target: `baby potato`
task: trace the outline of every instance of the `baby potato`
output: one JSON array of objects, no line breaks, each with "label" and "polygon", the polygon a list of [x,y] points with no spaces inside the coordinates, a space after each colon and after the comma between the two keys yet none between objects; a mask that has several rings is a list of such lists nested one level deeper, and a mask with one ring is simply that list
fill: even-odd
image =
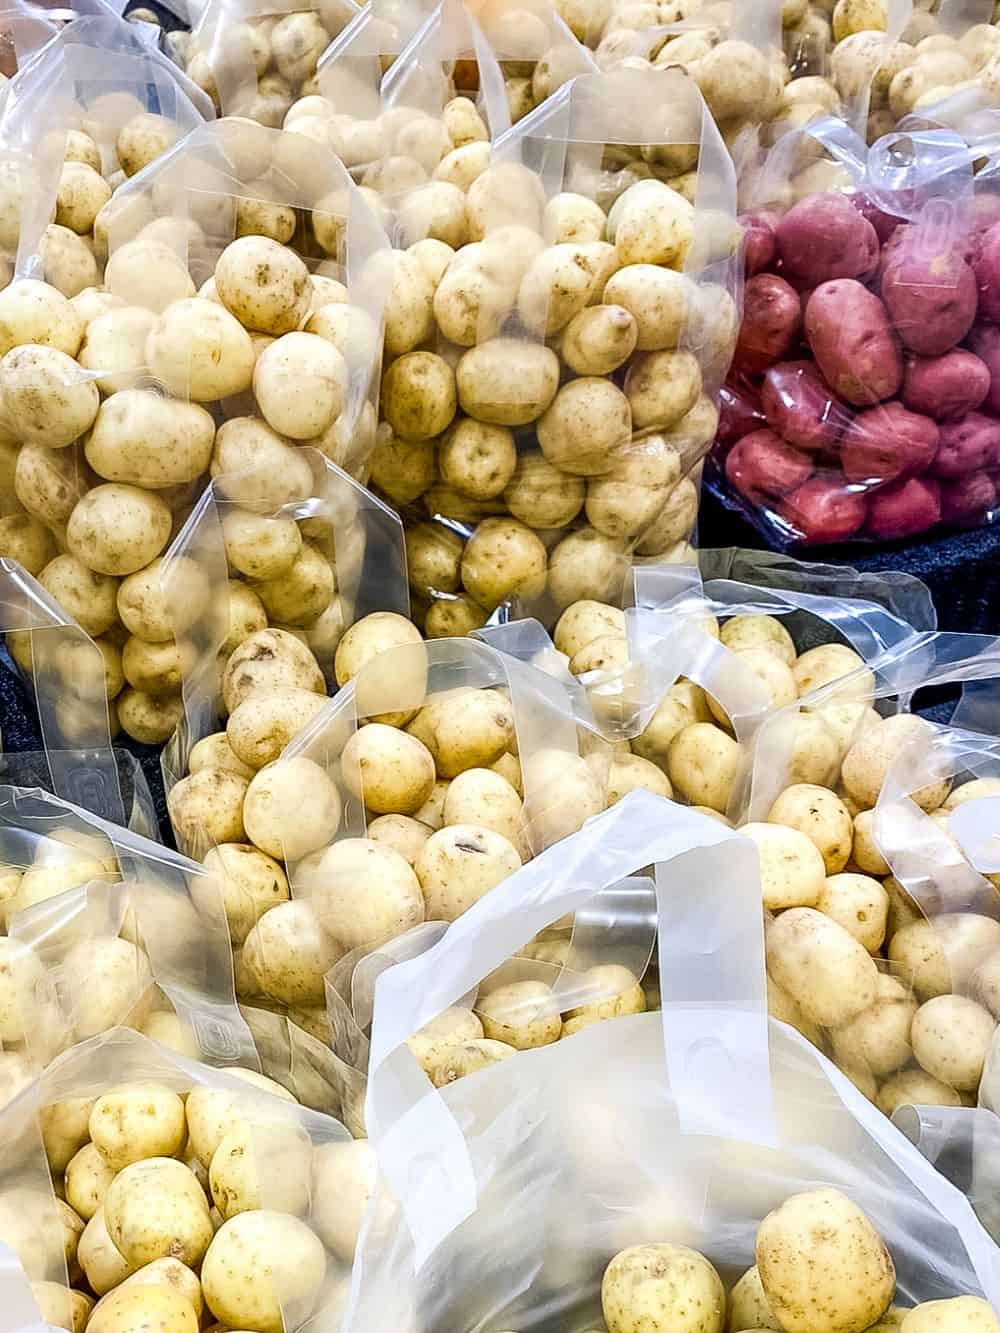
[{"label": "baby potato", "polygon": [[217,732],[202,738],[192,749],[188,758],[188,773],[192,774],[207,768],[220,768],[233,773],[249,782],[254,770],[237,758],[229,745],[225,732]]},{"label": "baby potato", "polygon": [[578,600],[591,599],[609,602],[618,600],[622,597],[629,566],[628,547],[622,539],[608,536],[587,525],[563,537],[554,548],[550,557],[547,591],[558,607],[562,608]]},{"label": "baby potato", "polygon": [[432,1084],[437,1088],[444,1087],[464,1077],[489,1067],[514,1054],[514,1048],[503,1042],[485,1038],[449,1043],[428,1058],[427,1074]]},{"label": "baby potato", "polygon": [[112,189],[97,170],[85,163],[76,161],[65,161],[61,170],[56,197],[55,223],[64,226],[79,235],[85,235],[92,232],[96,215],[111,197]]},{"label": "baby potato", "polygon": [[173,145],[180,136],[180,128],[177,123],[166,116],[147,112],[133,117],[122,126],[116,141],[116,152],[119,164],[127,177],[133,176]]},{"label": "baby potato", "polygon": [[116,1287],[130,1274],[132,1268],[116,1248],[108,1233],[102,1205],[89,1220],[80,1239],[78,1250],[78,1261],[90,1287],[99,1297]]},{"label": "baby potato", "polygon": [[0,357],[18,345],[31,344],[52,347],[71,357],[76,357],[84,334],[84,322],[76,308],[54,286],[32,279],[20,279],[0,292]]},{"label": "baby potato", "polygon": [[174,302],[196,296],[195,287],[184,261],[169,244],[142,237],[112,247],[105,271],[105,289],[129,306],[142,307],[158,315]]},{"label": "baby potato", "polygon": [[455,415],[457,404],[454,371],[442,357],[426,351],[411,351],[397,358],[388,367],[383,376],[381,402],[385,418],[395,434],[406,440],[427,440],[440,434],[448,427]]},{"label": "baby potato", "polygon": [[369,839],[398,853],[412,866],[422,846],[433,831],[431,827],[410,816],[395,814],[386,814],[375,818],[368,826],[367,835]]},{"label": "baby potato", "polygon": [[67,522],[75,506],[87,490],[88,478],[75,449],[51,450],[39,445],[25,444],[20,447],[15,466],[14,493],[17,501],[30,514],[55,531],[62,529]]},{"label": "baby potato", "polygon": [[325,682],[318,665],[310,650],[291,633],[277,628],[268,628],[253,632],[233,651],[223,672],[222,687],[223,699],[227,710],[231,715],[241,703],[257,692],[270,693],[280,689],[297,688],[325,695]]},{"label": "baby potato", "polygon": [[31,1282],[31,1290],[42,1316],[43,1322],[51,1326],[68,1329],[73,1333],[83,1333],[95,1304],[93,1299],[76,1290],[69,1290],[59,1282]]},{"label": "baby potato", "polygon": [[103,1297],[93,1311],[87,1325],[96,1333],[134,1333],[153,1324],[164,1333],[198,1333],[198,1317],[190,1301],[180,1292],[160,1283],[150,1282],[127,1287],[124,1283]]},{"label": "baby potato", "polygon": [[584,973],[586,992],[593,997],[565,1012],[561,1036],[566,1037],[596,1022],[627,1015],[644,1012],[647,1006],[644,991],[635,975],[626,967],[616,964],[604,964],[591,967]]},{"label": "baby potato", "polygon": [[111,309],[88,322],[83,344],[78,355],[79,364],[96,375],[95,383],[102,393],[111,394],[134,387],[145,371],[147,338],[158,321],[153,312],[141,307],[122,306]]},{"label": "baby potato", "polygon": [[255,582],[254,590],[264,606],[270,619],[291,626],[308,624],[314,621],[328,609],[336,592],[336,580],[332,565],[325,555],[313,544],[304,541],[291,565],[281,576]]},{"label": "baby potato", "polygon": [[470,768],[488,767],[515,741],[514,722],[509,700],[497,691],[463,688],[431,699],[409,725],[408,730],[422,740],[433,756],[440,777],[453,778]]},{"label": "baby potato", "polygon": [[633,427],[637,430],[647,429],[666,430],[676,426],[697,404],[702,392],[702,377],[698,362],[691,352],[666,350],[639,354],[633,360],[626,376],[624,389],[631,411]]},{"label": "baby potato", "polygon": [[[179,1259],[189,1267],[196,1267],[202,1260],[213,1234],[205,1195],[195,1176],[184,1164],[169,1157],[158,1156],[136,1161],[120,1170],[107,1192],[103,1205],[108,1234],[128,1264],[136,1267],[167,1257]],[[178,1117],[183,1130],[184,1113],[181,1105]]]},{"label": "baby potato", "polygon": [[301,1128],[285,1125],[249,1125],[241,1122],[224,1137],[213,1155],[208,1174],[211,1197],[222,1218],[227,1220],[241,1213],[260,1208],[264,1199],[280,1212],[301,1215],[308,1211],[310,1191],[311,1145],[307,1134]]},{"label": "baby potato", "polygon": [[204,1309],[200,1283],[197,1276],[189,1267],[173,1257],[164,1257],[142,1267],[121,1283],[121,1287],[129,1288],[138,1286],[163,1288],[180,1296],[192,1306],[199,1319]]},{"label": "baby potato", "polygon": [[326,1256],[321,1242],[305,1223],[291,1215],[269,1210],[256,1210],[242,1213],[224,1223],[211,1242],[202,1267],[202,1287],[207,1307],[221,1324],[255,1333],[282,1333],[284,1326],[298,1327],[309,1317],[326,1273]]},{"label": "baby potato", "polygon": [[[898,756],[921,736],[931,737],[932,729],[924,719],[911,714],[899,714],[887,718],[860,737],[847,752],[842,765],[842,780],[847,791],[863,810],[874,806],[889,771]],[[928,784],[909,796],[920,808],[928,811],[935,810],[942,804],[950,789],[950,780],[943,778]]]},{"label": "baby potato", "polygon": [[255,365],[254,347],[250,335],[230,312],[218,303],[195,297],[174,302],[165,309],[151,327],[145,343],[145,358],[150,370],[172,395],[198,403],[211,402],[244,392],[250,387]]},{"label": "baby potato", "polygon": [[600,206],[584,195],[568,192],[564,192],[555,196],[546,204],[543,215],[543,236],[548,245],[571,243],[584,244],[588,242],[604,241],[605,237],[606,216]]},{"label": "baby potato", "polygon": [[85,1222],[89,1222],[101,1206],[107,1190],[116,1174],[115,1169],[106,1162],[95,1144],[87,1142],[71,1157],[65,1168],[65,1186],[67,1202]]},{"label": "baby potato", "polygon": [[[891,1302],[895,1288],[895,1271],[889,1252],[868,1217],[839,1190],[823,1189],[795,1194],[762,1220],[756,1237],[755,1256],[765,1299],[787,1333],[809,1333],[830,1321],[846,1332],[863,1330],[879,1319]],[[845,1284],[844,1275],[849,1271],[852,1280]]]},{"label": "baby potato", "polygon": [[793,670],[800,696],[808,694],[857,671],[858,676],[832,696],[836,702],[849,701],[870,704],[874,694],[874,675],[864,667],[863,659],[851,648],[838,644],[826,644],[803,652],[793,666]]},{"label": "baby potato", "polygon": [[203,768],[180,780],[168,793],[167,804],[171,822],[181,843],[189,848],[202,848],[216,843],[241,842],[245,839],[243,808],[249,785],[246,779],[229,770],[216,768]]},{"label": "baby potato", "polygon": [[563,471],[582,476],[598,476],[607,471],[623,448],[632,441],[632,419],[628,399],[616,385],[601,377],[585,377],[570,381],[561,388],[538,422],[537,437],[544,455],[551,464]]},{"label": "baby potato", "polygon": [[62,963],[63,978],[69,993],[75,997],[74,1026],[77,1040],[85,1040],[127,1020],[142,1023],[152,1001],[152,973],[146,953],[125,939],[106,938],[96,941],[84,940],[70,948]]},{"label": "baby potato", "polygon": [[604,1272],[601,1288],[601,1302],[608,1333],[636,1333],[649,1327],[673,1333],[721,1333],[725,1326],[725,1293],[719,1274],[702,1254],[683,1246],[661,1243],[634,1246],[619,1252],[610,1262]]},{"label": "baby potato", "polygon": [[581,376],[602,376],[610,374],[624,364],[636,349],[638,337],[638,325],[633,315],[621,305],[605,304],[585,308],[572,317],[563,330],[560,348],[562,358],[572,371]]},{"label": "baby potato", "polygon": [[313,1205],[312,1222],[324,1243],[338,1259],[347,1264],[352,1264],[362,1223],[377,1181],[377,1163],[374,1151],[366,1138],[350,1142],[327,1143],[316,1148],[313,1157]]},{"label": "baby potato", "polygon": [[131,738],[142,744],[153,745],[162,745],[172,736],[180,722],[184,712],[183,699],[179,696],[154,697],[130,688],[125,688],[115,701],[117,716],[122,728]]},{"label": "baby potato", "polygon": [[478,422],[468,418],[460,418],[445,434],[438,446],[437,463],[443,480],[464,495],[481,500],[491,499],[503,492],[513,476],[518,462],[513,433],[507,427]]},{"label": "baby potato", "polygon": [[516,849],[506,837],[492,830],[471,825],[456,825],[440,829],[429,838],[418,855],[414,868],[423,893],[427,919],[453,921],[498,883],[521,867],[521,859]]},{"label": "baby potato", "polygon": [[174,638],[176,632],[185,628],[201,615],[208,601],[208,581],[205,573],[195,561],[186,557],[172,557],[168,566],[159,558],[121,581],[117,590],[117,610],[123,625],[134,637],[148,643],[164,643]]},{"label": "baby potato", "polygon": [[669,800],[673,794],[671,785],[666,775],[653,763],[636,755],[620,754],[613,757],[607,781],[607,807],[609,808],[625,797],[630,791],[645,790]]},{"label": "baby potato", "polygon": [[306,901],[282,902],[262,914],[246,936],[243,949],[243,962],[263,993],[285,1004],[304,1006],[322,1004],[325,1000],[324,976],[343,954],[343,949],[321,926],[311,903]]},{"label": "baby potato", "polygon": [[401,934],[425,920],[425,903],[417,873],[399,853],[370,839],[348,838],[337,842],[324,853],[318,863],[312,901],[323,928],[347,949],[377,944]]},{"label": "baby potato", "polygon": [[159,489],[196,481],[209,467],[215,433],[214,423],[207,410],[193,403],[182,403],[145,389],[125,389],[115,393],[102,404],[85,443],[87,461],[98,475],[106,480]]},{"label": "baby potato", "polygon": [[822,1026],[837,1027],[849,1022],[875,1002],[878,972],[874,963],[863,947],[841,925],[812,908],[803,907],[786,910],[769,925],[766,938],[767,968],[776,982],[799,1006],[807,1019]]},{"label": "baby potato", "polygon": [[[790,669],[779,657],[767,648],[759,647],[748,647],[737,651],[742,664],[758,679],[768,696],[768,711],[775,711],[786,707],[797,699],[794,679]],[[728,717],[714,698],[709,697],[709,707],[714,716],[728,726]]]},{"label": "baby potato", "polygon": [[823,858],[813,842],[803,833],[796,829],[772,823],[751,823],[740,827],[739,832],[753,841],[758,849],[764,907],[774,912],[793,907],[816,907],[823,892],[826,880]]},{"label": "baby potato", "polygon": [[876,1105],[887,1117],[891,1117],[901,1105],[928,1105],[946,1107],[956,1107],[962,1104],[961,1096],[956,1090],[920,1069],[907,1069],[894,1074],[880,1086],[876,1099]]},{"label": "baby potato", "polygon": [[27,514],[17,513],[0,518],[0,555],[15,561],[26,569],[32,576],[37,577],[45,566],[56,557],[57,550],[52,533],[41,522]]},{"label": "baby potato", "polygon": [[585,479],[562,472],[554,466],[538,451],[519,454],[513,475],[503,493],[503,499],[512,516],[531,528],[538,529],[562,528],[571,523],[583,507],[586,493]]},{"label": "baby potato", "polygon": [[[243,814],[247,838],[270,856],[287,861],[294,861],[328,844],[339,826],[341,815],[341,800],[336,785],[319,765],[302,755],[279,760],[259,771],[250,782],[244,801]],[[239,837],[227,840],[239,841]]]},{"label": "baby potato", "polygon": [[483,1035],[482,1023],[472,1010],[461,1006],[454,1006],[447,1009],[426,1024],[407,1040],[407,1045],[428,1076],[431,1066],[448,1046],[481,1039]]},{"label": "baby potato", "polygon": [[308,269],[295,253],[268,237],[246,236],[232,241],[218,258],[214,274],[217,294],[225,306],[248,330],[280,336],[298,329],[308,314],[312,293]]},{"label": "baby potato", "polygon": [[858,813],[854,818],[854,830],[851,860],[866,874],[880,876],[888,875],[890,869],[877,845],[874,836],[874,810],[865,810]]},{"label": "baby potato", "polygon": [[302,547],[301,531],[293,519],[269,517],[238,508],[227,508],[222,517],[222,529],[228,563],[235,570],[254,580],[267,580],[280,577],[292,567]]},{"label": "baby potato", "polygon": [[[923,1000],[964,988],[974,972],[1000,945],[1000,924],[992,918],[968,912],[939,914],[931,923],[920,917],[900,927],[892,934],[887,951],[890,960],[901,965],[912,978],[915,992]],[[892,881],[886,881],[887,892],[891,892]]]},{"label": "baby potato", "polygon": [[674,789],[690,804],[706,806],[721,813],[726,810],[738,767],[740,751],[737,742],[719,728],[707,722],[695,722],[681,728],[670,743],[667,755],[667,773]]},{"label": "baby potato", "polygon": [[1000,1326],[992,1307],[984,1300],[971,1296],[961,1296],[954,1298],[921,1303],[912,1309],[904,1312],[900,1325],[901,1333],[995,1333]]},{"label": "baby potato", "polygon": [[136,486],[108,483],[92,489],[78,501],[69,517],[67,528],[67,542],[70,552],[86,567],[100,574],[122,576],[136,572],[160,554],[169,539],[172,523],[170,510],[161,498]]},{"label": "baby potato", "polygon": [[242,762],[255,771],[278,759],[285,746],[318,715],[326,705],[325,696],[298,687],[265,693],[261,692],[253,694],[237,707],[228,719],[226,733],[232,751]]},{"label": "baby potato", "polygon": [[135,689],[153,696],[180,693],[182,681],[181,660],[178,645],[174,642],[148,644],[131,636],[126,642],[121,654],[121,669],[125,679]]},{"label": "baby potato", "polygon": [[[385,675],[370,668],[360,685],[357,707],[360,716],[370,716],[371,721],[400,726],[409,721],[423,697],[426,686],[426,659],[423,648],[419,630],[405,617],[393,612],[373,612],[354,624],[346,631],[337,647],[334,659],[334,670],[337,684],[342,687],[357,676],[362,669],[383,653],[392,653],[384,660]],[[413,706],[400,712],[374,713],[367,703],[369,699],[384,699],[394,684],[397,691],[414,700]],[[390,651],[410,645],[410,652],[401,654]],[[401,671],[406,679],[400,681]]]},{"label": "baby potato", "polygon": [[476,1006],[476,1013],[482,1023],[484,1035],[489,1040],[501,1041],[517,1050],[526,1050],[546,1045],[559,1040],[562,1024],[560,1010],[550,986],[542,981],[526,980],[503,985],[479,997]]},{"label": "baby potato", "polygon": [[4,411],[10,420],[16,420],[20,440],[35,442],[50,448],[59,448],[70,444],[86,432],[93,423],[100,403],[100,395],[94,382],[83,375],[74,359],[53,347],[24,345],[11,349],[0,361],[0,391],[3,395]]},{"label": "baby potato", "polygon": [[879,881],[866,875],[854,873],[838,873],[827,878],[814,906],[825,915],[838,922],[872,954],[879,952],[885,937],[888,909],[888,895]]},{"label": "baby potato", "polygon": [[968,781],[955,787],[943,803],[943,809],[950,811],[955,809],[966,801],[991,796],[1000,795],[1000,778],[984,778]]},{"label": "baby potato", "polygon": [[[151,1084],[125,1086],[105,1093],[94,1102],[89,1118],[90,1138],[105,1163],[116,1172],[147,1159],[162,1160],[172,1158],[184,1147],[186,1132],[184,1104],[176,1093]],[[136,1263],[149,1262],[160,1255],[154,1254]],[[108,1230],[112,1233],[111,1217],[105,1214]],[[169,1181],[175,1178],[169,1174],[160,1178]],[[120,1248],[119,1241],[112,1235],[115,1245]],[[179,1170],[187,1170],[177,1163]]]},{"label": "baby potato", "polygon": [[233,943],[242,944],[250,930],[263,914],[280,903],[288,901],[290,895],[287,878],[280,863],[254,847],[239,843],[224,843],[211,847],[204,859],[205,868],[217,877],[222,887],[223,903]]},{"label": "baby potato", "polygon": [[781,1329],[776,1318],[770,1309],[763,1291],[757,1266],[755,1265],[743,1274],[730,1291],[728,1302],[728,1328],[734,1331],[757,1329]]},{"label": "baby potato", "polygon": [[412,814],[422,806],[431,795],[436,777],[434,758],[425,745],[415,737],[380,723],[370,723],[357,731],[346,744],[341,756],[341,769],[345,785],[369,809],[378,814]]},{"label": "baby potato", "polygon": [[254,512],[271,514],[285,504],[306,500],[314,491],[314,480],[308,459],[294,446],[282,438],[262,421],[252,417],[240,417],[225,421],[217,432],[210,469],[213,479],[225,478],[225,496],[230,501]]},{"label": "baby potato", "polygon": [[912,1054],[910,1039],[912,1021],[918,1006],[898,979],[881,972],[878,977],[875,1002],[848,1023],[834,1030],[831,1036],[834,1058],[842,1068],[865,1070],[881,1080],[900,1069],[910,1061]]},{"label": "baby potato", "polygon": [[620,609],[591,600],[582,600],[566,608],[558,619],[554,631],[554,642],[557,649],[571,659],[595,641],[607,637],[619,637],[624,639],[626,632],[625,614]]},{"label": "baby potato", "polygon": [[846,866],[851,852],[853,827],[850,815],[843,803],[832,791],[816,785],[800,783],[786,788],[773,804],[767,815],[767,822],[785,825],[801,832],[811,839],[822,855],[828,876],[838,874]]},{"label": "baby potato", "polygon": [[461,559],[461,577],[464,588],[477,603],[490,611],[509,598],[516,597],[529,600],[541,596],[546,582],[547,554],[543,543],[527,526],[514,519],[496,518],[482,521],[466,545]]},{"label": "baby potato", "polygon": [[78,235],[67,227],[50,224],[45,230],[38,245],[45,281],[67,297],[71,299],[97,284],[100,280],[98,266],[92,247],[87,238]]},{"label": "baby potato", "polygon": [[720,641],[732,651],[740,652],[748,648],[769,650],[788,667],[794,667],[796,660],[796,652],[793,640],[781,620],[773,616],[751,614],[734,616],[725,621],[720,630]]},{"label": "baby potato", "polygon": [[[216,1088],[199,1086],[192,1089],[187,1099],[186,1110],[190,1152],[206,1172],[217,1148],[227,1134],[242,1122],[236,1108],[239,1095]],[[280,1084],[255,1071],[236,1066],[227,1068],[227,1074],[284,1101],[295,1103],[295,1097]]]},{"label": "baby potato", "polygon": [[460,586],[460,563],[465,544],[461,536],[443,525],[435,523],[418,523],[406,529],[404,534],[409,581],[412,588],[426,595],[457,592]]},{"label": "baby potato", "polygon": [[914,1056],[925,1071],[960,1092],[977,1093],[996,1025],[993,1016],[978,1003],[959,995],[941,995],[930,999],[920,1006],[913,1018],[910,1038]]},{"label": "baby potato", "polygon": [[487,423],[510,426],[526,425],[542,416],[554,399],[559,385],[559,363],[554,353],[543,345],[513,338],[500,337],[487,340],[464,353],[456,369],[458,401],[466,415]]},{"label": "baby potato", "polygon": [[253,370],[253,390],[262,415],[274,430],[292,439],[306,440],[323,434],[341,414],[346,401],[348,375],[347,364],[337,348],[317,334],[304,332],[287,332],[264,349],[257,358]]},{"label": "baby potato", "polygon": [[523,859],[527,859],[524,831],[523,805],[519,794],[503,776],[488,768],[469,768],[457,775],[449,784],[444,803],[444,825],[469,824],[494,831],[502,835],[516,848]]}]

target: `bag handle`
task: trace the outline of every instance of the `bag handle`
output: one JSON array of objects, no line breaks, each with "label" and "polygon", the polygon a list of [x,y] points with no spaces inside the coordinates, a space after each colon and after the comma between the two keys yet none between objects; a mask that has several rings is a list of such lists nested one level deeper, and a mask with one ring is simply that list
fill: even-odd
[{"label": "bag handle", "polygon": [[[547,849],[474,905],[425,954],[384,971],[376,983],[366,1115],[368,1134],[405,1213],[420,1263],[477,1207],[477,1184],[468,1145],[443,1096],[431,1087],[406,1044],[407,1038],[464,995],[559,917],[583,907],[596,893],[652,863],[655,868],[666,1063],[685,1133],[718,1136],[727,1133],[731,1107],[739,1105],[742,1137],[769,1145],[776,1141],[769,1063],[762,916],[755,846],[716,821],[642,792],[634,792],[563,842]],[[703,1094],[705,1085],[716,1090],[708,1106]]]}]

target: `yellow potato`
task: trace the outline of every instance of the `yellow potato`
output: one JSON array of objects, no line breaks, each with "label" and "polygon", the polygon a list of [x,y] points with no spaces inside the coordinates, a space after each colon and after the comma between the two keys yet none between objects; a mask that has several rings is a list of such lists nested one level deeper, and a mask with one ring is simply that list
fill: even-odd
[{"label": "yellow potato", "polygon": [[850,815],[843,803],[834,793],[825,788],[810,784],[797,784],[786,788],[768,811],[767,822],[786,825],[803,833],[813,841],[823,857],[828,876],[839,873],[848,862],[853,842],[853,827]]},{"label": "yellow potato", "polygon": [[849,1022],[875,1002],[878,973],[874,962],[861,945],[839,924],[811,908],[792,908],[778,916],[768,927],[766,941],[767,971],[799,1006],[807,1019],[822,1026],[837,1027]]},{"label": "yellow potato", "polygon": [[191,1303],[181,1293],[156,1283],[122,1286],[103,1297],[91,1314],[87,1327],[95,1333],[139,1333],[153,1325],[164,1333],[198,1333],[198,1317]]},{"label": "yellow potato", "polygon": [[201,1279],[206,1304],[218,1321],[228,1327],[258,1333],[283,1333],[283,1328],[300,1326],[312,1311],[326,1272],[326,1256],[321,1242],[303,1221],[289,1215],[267,1210],[244,1212],[224,1223],[211,1242],[202,1267]]},{"label": "yellow potato", "polygon": [[139,1266],[167,1257],[179,1259],[189,1267],[198,1267],[213,1235],[205,1195],[194,1174],[181,1162],[165,1157],[153,1157],[130,1164],[118,1173],[105,1196],[103,1207],[108,1232],[115,1246],[130,1265]]},{"label": "yellow potato", "polygon": [[815,845],[806,835],[795,829],[771,823],[752,823],[740,827],[740,833],[750,838],[757,846],[760,863],[761,886],[764,906],[773,912],[792,907],[817,907],[826,881],[823,859]]},{"label": "yellow potato", "polygon": [[660,1333],[721,1333],[724,1327],[725,1295],[721,1280],[712,1265],[700,1253],[682,1246],[661,1243],[634,1246],[617,1254],[607,1266],[602,1280],[601,1297],[605,1323],[609,1333],[639,1333],[653,1328]]}]

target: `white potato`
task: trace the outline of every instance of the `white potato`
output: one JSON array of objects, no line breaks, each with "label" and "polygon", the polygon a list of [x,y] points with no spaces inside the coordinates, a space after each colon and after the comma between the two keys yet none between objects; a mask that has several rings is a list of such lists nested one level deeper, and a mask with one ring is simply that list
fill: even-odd
[{"label": "white potato", "polygon": [[202,1266],[201,1279],[206,1304],[218,1321],[229,1327],[257,1333],[283,1333],[284,1326],[297,1327],[307,1319],[318,1296],[326,1271],[326,1256],[321,1242],[305,1223],[290,1215],[267,1210],[245,1212],[224,1223],[212,1240]]},{"label": "white potato", "polygon": [[[90,1113],[89,1126],[91,1140],[108,1166],[120,1173],[127,1167],[147,1159],[162,1160],[172,1158],[182,1150],[186,1136],[184,1103],[175,1092],[151,1084],[137,1084],[108,1091],[96,1100]],[[161,1256],[157,1254],[135,1261],[141,1263]],[[105,1215],[110,1234],[111,1218]],[[184,1170],[180,1163],[175,1163],[180,1170]]]},{"label": "white potato", "polygon": [[337,842],[323,854],[316,868],[316,882],[312,897],[316,914],[324,929],[347,949],[376,944],[399,935],[425,920],[425,903],[418,871],[393,849],[367,838],[347,838]]}]

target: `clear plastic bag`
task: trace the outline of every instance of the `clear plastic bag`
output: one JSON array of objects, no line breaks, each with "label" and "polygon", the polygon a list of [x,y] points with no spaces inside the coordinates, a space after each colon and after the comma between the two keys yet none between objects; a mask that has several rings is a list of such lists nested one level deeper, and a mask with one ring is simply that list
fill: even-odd
[{"label": "clear plastic bag", "polygon": [[[990,112],[956,118],[962,130],[927,119],[937,110],[910,117],[869,149],[838,120],[819,120],[778,142],[758,184],[757,202],[765,209],[747,218],[747,274],[743,323],[710,470],[712,488],[745,513],[773,545],[822,545],[851,540],[885,541],[914,537],[940,525],[968,528],[989,520],[995,507],[996,418],[992,404],[990,270],[997,200],[990,171],[976,175],[979,156],[990,159]],[[802,152],[819,157],[801,172]],[[812,168],[834,173],[821,181]],[[814,244],[817,226],[827,240]]]},{"label": "clear plastic bag", "polygon": [[[3,1327],[12,1330],[44,1322],[73,1327],[64,1309],[73,1297],[89,1313],[94,1298],[116,1290],[137,1269],[153,1285],[158,1274],[143,1267],[158,1258],[182,1261],[172,1276],[188,1300],[205,1301],[211,1313],[253,1328],[300,1328],[310,1321],[333,1324],[344,1298],[357,1231],[365,1206],[372,1167],[368,1145],[355,1145],[339,1122],[295,1103],[280,1087],[234,1073],[211,1069],[119,1028],[64,1055],[3,1111],[3,1147],[0,1165],[0,1239],[20,1262],[11,1272],[4,1268]],[[90,1216],[86,1221],[53,1193],[53,1184],[82,1148],[88,1148],[122,1185],[97,1201],[82,1192],[87,1155],[71,1173],[69,1194]],[[142,1200],[151,1229],[125,1231],[131,1215],[124,1163],[132,1179],[143,1179]],[[45,1318],[24,1316],[12,1297],[24,1294],[25,1277]],[[158,1222],[172,1200],[171,1188],[190,1204],[174,1216],[172,1238]],[[64,1251],[63,1234],[72,1216],[75,1233],[70,1261]],[[109,1123],[88,1119],[94,1102],[109,1113]],[[209,1206],[218,1209],[215,1236]],[[145,1099],[143,1121],[134,1102]],[[117,1138],[111,1116],[122,1123]],[[200,1202],[193,1185],[206,1192]]]},{"label": "clear plastic bag", "polygon": [[652,860],[671,869],[656,876],[663,1010],[593,1025],[568,1040],[506,1060],[434,1091],[406,1044],[423,1023],[462,998],[505,955],[560,912],[584,903],[592,885],[567,886],[558,873],[539,878],[529,898],[515,902],[501,892],[478,905],[430,951],[381,975],[376,988],[367,1121],[380,1165],[408,1226],[363,1238],[345,1328],[387,1328],[407,1315],[419,1330],[451,1322],[474,1328],[487,1319],[523,1328],[555,1317],[564,1328],[592,1328],[600,1316],[600,1277],[612,1253],[642,1242],[677,1243],[701,1250],[729,1281],[754,1262],[753,1234],[764,1215],[797,1191],[834,1187],[864,1210],[884,1237],[896,1266],[896,1299],[903,1304],[970,1292],[1000,1298],[998,1253],[961,1194],[820,1055],[787,1026],[765,1022],[758,883],[747,844],[709,821],[679,810],[665,829],[659,804],[635,795],[628,806],[603,817],[623,865]]},{"label": "clear plastic bag", "polygon": [[[407,337],[386,345],[395,358],[386,371],[381,406],[388,433],[373,459],[372,482],[406,510],[411,583],[429,636],[468,632],[513,603],[546,621],[582,596],[620,604],[631,551],[658,559],[689,560],[698,489],[677,484],[696,468],[716,426],[714,397],[729,360],[736,321],[732,165],[696,87],[675,70],[620,70],[574,78],[495,143],[491,164],[468,186],[466,213],[471,243],[449,258],[427,310],[441,350],[433,362]],[[444,392],[416,418],[406,414],[411,379],[424,364]],[[648,322],[640,288],[646,274],[663,290],[671,315]],[[546,341],[560,340],[564,364],[578,375],[559,388],[560,361]],[[661,125],[650,126],[650,105],[662,108]],[[464,349],[453,372],[451,342]],[[618,249],[604,238],[619,235]]]}]

